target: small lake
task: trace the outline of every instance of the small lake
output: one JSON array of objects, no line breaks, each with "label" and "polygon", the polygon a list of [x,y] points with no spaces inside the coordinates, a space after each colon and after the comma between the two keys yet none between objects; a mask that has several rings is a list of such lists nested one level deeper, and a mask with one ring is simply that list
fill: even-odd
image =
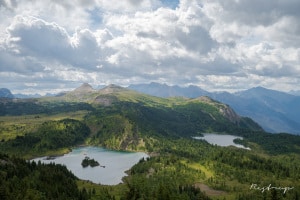
[{"label": "small lake", "polygon": [[242,145],[234,143],[234,139],[240,139],[242,140],[243,138],[238,136],[230,135],[215,134],[211,133],[207,133],[203,134],[203,137],[197,136],[192,138],[200,140],[205,140],[209,143],[215,145],[227,147],[228,146],[234,146],[236,147],[250,150],[250,148],[248,148]]},{"label": "small lake", "polygon": [[[125,152],[108,150],[104,148],[96,147],[80,147],[74,148],[71,152],[62,156],[56,157],[48,161],[46,157],[37,158],[33,159],[36,163],[40,160],[43,163],[53,163],[60,164],[64,165],[71,171],[80,179],[85,180],[89,180],[95,183],[99,184],[110,185],[114,185],[118,184],[122,182],[122,177],[127,175],[124,171],[128,170],[141,159],[149,157],[147,154],[140,152]],[[82,161],[86,156],[99,162],[100,166],[83,168],[81,164]]]}]

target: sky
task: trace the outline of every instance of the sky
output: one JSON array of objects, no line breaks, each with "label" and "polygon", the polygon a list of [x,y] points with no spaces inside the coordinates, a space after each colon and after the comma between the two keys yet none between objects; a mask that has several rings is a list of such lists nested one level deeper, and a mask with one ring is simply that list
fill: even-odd
[{"label": "sky", "polygon": [[122,86],[133,84],[156,82],[171,85],[178,85],[183,86],[196,85],[208,91],[226,91],[233,92],[259,86],[282,91],[300,90],[300,0],[152,0],[38,0],[0,0],[0,88],[8,88],[14,93],[32,94],[37,93],[44,94],[71,90],[86,82],[96,88],[100,85],[116,84]]}]

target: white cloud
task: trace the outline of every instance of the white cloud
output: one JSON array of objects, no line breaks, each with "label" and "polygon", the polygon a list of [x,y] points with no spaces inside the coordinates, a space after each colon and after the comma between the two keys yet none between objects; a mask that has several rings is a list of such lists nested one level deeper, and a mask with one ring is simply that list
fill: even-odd
[{"label": "white cloud", "polygon": [[[266,0],[262,2],[258,0],[251,1],[245,0],[234,1],[208,0],[181,0],[177,6],[168,7],[166,2],[158,0],[110,0],[76,0],[71,2],[51,0],[40,1],[0,0],[0,41],[0,77],[1,83],[12,82],[15,89],[31,87],[41,90],[45,87],[69,87],[77,85],[81,82],[89,82],[95,84],[110,83],[125,84],[152,81],[161,81],[171,84],[198,84],[205,89],[218,90],[224,89],[230,91],[261,85],[283,90],[296,89],[295,83],[299,83],[300,59],[300,27],[299,23],[300,15],[298,10],[300,2],[296,0]],[[12,76],[18,77],[19,81],[12,81]]]},{"label": "white cloud", "polygon": [[[61,53],[59,49],[62,51],[66,51],[70,45],[68,35],[66,31],[55,23],[49,23],[43,20],[33,17],[16,16],[11,25],[6,29],[9,35],[7,41],[8,44],[11,49],[23,55],[43,56],[45,57],[50,56],[57,57]],[[48,52],[50,51],[54,51],[55,48],[56,52]]]},{"label": "white cloud", "polygon": [[109,51],[109,48],[104,50],[104,41],[109,39],[109,32],[105,30],[101,32],[100,30],[94,33],[87,29],[78,29],[71,37],[66,30],[55,23],[50,23],[40,19],[33,17],[16,16],[11,25],[7,28],[8,36],[6,43],[10,50],[20,56],[36,58],[37,62],[45,64],[49,63],[49,62],[75,66],[81,68],[95,68],[96,66],[101,64],[102,59],[105,59],[105,51]]},{"label": "white cloud", "polygon": [[292,47],[299,48],[300,44],[300,29],[299,18],[292,17],[288,16],[284,16],[270,26],[264,27],[265,26],[260,26],[256,28],[256,33],[262,38],[266,40],[272,41],[280,46],[280,48]]}]

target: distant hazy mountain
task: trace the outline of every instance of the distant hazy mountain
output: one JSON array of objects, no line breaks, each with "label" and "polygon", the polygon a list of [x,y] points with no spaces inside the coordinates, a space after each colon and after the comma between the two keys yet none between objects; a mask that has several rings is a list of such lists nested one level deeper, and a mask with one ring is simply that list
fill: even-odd
[{"label": "distant hazy mountain", "polygon": [[25,98],[23,99],[28,98],[39,98],[43,96],[39,94],[25,94],[17,93],[19,94],[14,94],[15,98]]},{"label": "distant hazy mountain", "polygon": [[231,107],[240,115],[249,117],[253,119],[263,127],[267,131],[276,133],[285,132],[296,134],[300,134],[300,96],[297,96],[286,93],[259,87],[253,88],[245,91],[232,94],[227,92],[216,92],[210,93],[196,86],[183,87],[163,85],[156,83],[149,84],[131,85],[129,88],[148,94],[161,97],[179,96],[183,96],[191,98],[194,98],[198,96],[208,96],[214,99],[229,105]]},{"label": "distant hazy mountain", "polygon": [[13,94],[15,98],[25,99],[34,98],[46,97],[57,96],[58,94],[47,93],[47,94],[43,96],[39,94],[23,94],[19,93],[17,94]]},{"label": "distant hazy mountain", "polygon": [[2,97],[7,98],[14,98],[14,96],[9,89],[5,88],[0,88],[0,98],[4,98]]},{"label": "distant hazy mountain", "polygon": [[200,96],[204,96],[209,94],[210,93],[196,86],[183,87],[175,86],[169,86],[165,84],[161,84],[152,82],[153,83],[147,84],[137,84],[128,86],[129,89],[131,89],[147,94],[160,97],[167,97],[180,96],[184,97],[195,98]]},{"label": "distant hazy mountain", "polygon": [[214,95],[214,98],[233,107],[236,111],[238,113],[241,115],[250,117],[260,124],[265,130],[272,132],[286,132],[296,134],[300,134],[300,97],[281,92],[260,87],[256,87],[245,91],[229,95],[226,97],[220,94]]}]

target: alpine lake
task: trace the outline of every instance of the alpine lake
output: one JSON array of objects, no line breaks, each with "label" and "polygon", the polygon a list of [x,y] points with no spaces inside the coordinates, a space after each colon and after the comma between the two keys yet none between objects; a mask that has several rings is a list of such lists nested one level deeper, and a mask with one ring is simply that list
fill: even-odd
[{"label": "alpine lake", "polygon": [[237,139],[244,139],[241,137],[232,135],[224,134],[206,133],[205,133],[201,135],[204,135],[202,136],[196,136],[192,138],[199,140],[204,140],[213,145],[216,145],[225,147],[230,146],[234,146],[238,148],[241,148],[249,150],[251,149],[249,148],[239,144],[234,143],[234,140]]},{"label": "alpine lake", "polygon": [[[104,148],[98,147],[86,146],[88,147],[79,147],[75,148],[69,153],[62,156],[54,157],[41,157],[30,160],[36,162],[40,161],[43,163],[53,163],[60,164],[64,165],[71,171],[80,179],[84,180],[88,180],[92,182],[97,184],[110,185],[116,185],[122,182],[122,178],[127,175],[125,171],[129,170],[133,165],[139,162],[143,158],[149,157],[146,153],[138,152],[129,152],[108,150]],[[92,166],[83,167],[81,164],[86,157],[93,159],[99,163],[99,166],[91,167]]]}]

